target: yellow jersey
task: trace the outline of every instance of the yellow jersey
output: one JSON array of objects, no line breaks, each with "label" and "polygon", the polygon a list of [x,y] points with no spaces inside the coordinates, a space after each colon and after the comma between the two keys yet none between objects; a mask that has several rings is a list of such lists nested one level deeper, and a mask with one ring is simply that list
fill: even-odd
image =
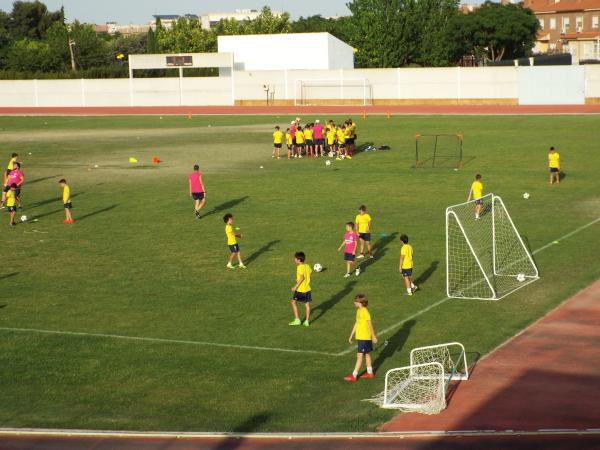
[{"label": "yellow jersey", "polygon": [[283,136],[283,132],[279,131],[275,131],[273,134],[273,140],[274,144],[281,144],[282,142]]},{"label": "yellow jersey", "polygon": [[16,201],[15,196],[15,192],[11,189],[6,192],[6,205],[7,207],[11,207],[15,206]]},{"label": "yellow jersey", "polygon": [[70,189],[68,185],[65,185],[63,189],[62,199],[64,204],[68,203],[70,199]]},{"label": "yellow jersey", "polygon": [[401,248],[400,254],[404,257],[402,263],[401,268],[404,269],[409,269],[413,268],[413,250],[412,246],[408,244],[404,244]]},{"label": "yellow jersey", "polygon": [[369,311],[366,307],[361,307],[357,309],[356,316],[356,323],[355,336],[356,340],[371,340],[372,338],[371,331],[369,325],[371,318]]},{"label": "yellow jersey", "polygon": [[228,224],[225,227],[225,231],[227,238],[227,245],[233,245],[237,244],[235,233],[234,233],[232,225]]},{"label": "yellow jersey", "polygon": [[340,129],[340,130],[337,131],[337,139],[339,144],[344,144],[346,140],[346,138],[345,131]]},{"label": "yellow jersey", "polygon": [[358,232],[359,233],[366,233],[370,232],[369,225],[371,221],[371,216],[367,213],[363,213],[365,214],[358,214],[355,219],[355,223],[357,224]]},{"label": "yellow jersey", "polygon": [[328,131],[327,134],[327,142],[330,146],[334,144],[336,135],[334,131]]},{"label": "yellow jersey", "polygon": [[296,144],[303,144],[304,142],[304,135],[302,131],[297,131],[295,132]]},{"label": "yellow jersey", "polygon": [[548,154],[549,167],[552,168],[560,168],[560,156],[558,152],[553,152]]},{"label": "yellow jersey", "polygon": [[310,129],[306,128],[305,130],[304,128],[304,136],[305,140],[313,140],[313,131]]},{"label": "yellow jersey", "polygon": [[296,291],[300,293],[305,293],[311,291],[311,286],[310,286],[312,270],[308,264],[304,263],[297,265],[296,276],[297,283],[301,277],[304,277],[302,282],[297,287]]},{"label": "yellow jersey", "polygon": [[292,145],[292,137],[291,133],[285,133],[286,144],[288,145]]},{"label": "yellow jersey", "polygon": [[471,186],[471,190],[473,195],[473,199],[478,199],[482,197],[484,188],[483,183],[477,180],[473,182]]},{"label": "yellow jersey", "polygon": [[14,157],[10,159],[8,164],[7,166],[7,170],[13,170],[13,164],[16,162],[17,158],[18,157]]}]

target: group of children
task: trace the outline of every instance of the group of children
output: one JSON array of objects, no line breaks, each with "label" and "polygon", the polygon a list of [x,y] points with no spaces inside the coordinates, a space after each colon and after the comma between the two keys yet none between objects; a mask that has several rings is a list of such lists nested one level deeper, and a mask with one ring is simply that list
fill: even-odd
[{"label": "group of children", "polygon": [[284,133],[278,125],[273,133],[273,147],[272,158],[280,159],[284,141],[287,148],[287,159],[307,157],[312,158],[329,156],[338,159],[347,158],[351,159],[354,153],[357,136],[357,126],[351,118],[340,124],[336,125],[333,120],[329,120],[326,125],[321,124],[320,120],[301,126],[301,118],[296,118],[290,125]]}]

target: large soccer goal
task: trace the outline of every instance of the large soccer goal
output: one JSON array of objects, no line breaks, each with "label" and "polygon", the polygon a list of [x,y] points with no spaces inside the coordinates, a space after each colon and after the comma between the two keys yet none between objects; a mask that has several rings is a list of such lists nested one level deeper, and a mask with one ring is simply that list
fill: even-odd
[{"label": "large soccer goal", "polygon": [[323,105],[372,105],[372,86],[368,79],[364,78],[346,79],[337,78],[339,79],[300,79],[295,81],[294,104],[298,106]]},{"label": "large soccer goal", "polygon": [[436,414],[442,411],[446,406],[446,399],[449,383],[453,380],[468,380],[468,370],[465,350],[462,344],[455,342],[436,345],[416,348],[411,351],[409,366],[392,369],[386,373],[384,391],[370,400],[383,408],[400,410],[406,412],[417,412],[427,414]]},{"label": "large soccer goal", "polygon": [[463,166],[463,142],[464,138],[462,134],[417,134],[415,137],[415,151],[416,155],[415,168],[428,167],[451,167],[458,168]]},{"label": "large soccer goal", "polygon": [[474,200],[451,206],[446,209],[446,287],[448,297],[493,300],[500,299],[538,279],[538,270],[532,257],[515,226],[501,198],[492,194],[487,194],[479,200],[481,204],[480,218],[476,219],[474,211],[478,203]]}]

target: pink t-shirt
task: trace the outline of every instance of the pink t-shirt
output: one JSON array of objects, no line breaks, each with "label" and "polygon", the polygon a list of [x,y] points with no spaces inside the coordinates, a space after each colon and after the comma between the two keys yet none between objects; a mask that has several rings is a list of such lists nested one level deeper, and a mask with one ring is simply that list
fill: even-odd
[{"label": "pink t-shirt", "polygon": [[192,193],[200,193],[205,191],[204,188],[202,181],[201,174],[198,172],[193,172],[189,177],[190,184]]},{"label": "pink t-shirt", "polygon": [[290,133],[293,139],[294,137],[295,139],[295,133],[297,129],[296,125],[291,125],[290,128]]},{"label": "pink t-shirt", "polygon": [[7,179],[7,185],[10,186],[14,183],[15,184],[17,184],[17,186],[22,182],[23,178],[23,173],[18,169],[11,171]]},{"label": "pink t-shirt", "polygon": [[313,134],[315,139],[323,139],[323,131],[324,127],[320,123],[313,125]]},{"label": "pink t-shirt", "polygon": [[349,231],[344,234],[345,249],[345,253],[349,253],[352,254],[355,252],[357,243],[358,235],[353,231]]}]

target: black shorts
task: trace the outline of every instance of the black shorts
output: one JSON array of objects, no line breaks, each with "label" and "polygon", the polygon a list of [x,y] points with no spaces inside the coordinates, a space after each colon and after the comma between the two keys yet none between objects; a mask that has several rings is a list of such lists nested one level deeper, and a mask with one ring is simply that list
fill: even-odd
[{"label": "black shorts", "polygon": [[560,169],[558,168],[550,168],[550,172],[553,173],[558,173]]},{"label": "black shorts", "polygon": [[408,277],[412,276],[413,269],[411,268],[407,269],[402,269],[402,271],[401,272],[404,277]]},{"label": "black shorts", "polygon": [[315,139],[314,142],[314,144],[318,146],[322,146],[324,144],[324,140],[322,139]]},{"label": "black shorts", "polygon": [[292,300],[293,300],[304,303],[308,303],[312,301],[311,291],[310,291],[303,293],[296,291],[295,290],[292,296]]},{"label": "black shorts", "polygon": [[344,147],[345,149],[345,143],[338,143],[338,147],[343,149]]},{"label": "black shorts", "polygon": [[312,146],[313,144],[313,140],[306,140],[305,143],[308,146]]},{"label": "black shorts", "polygon": [[6,193],[7,192],[11,189],[10,186],[6,185],[4,186],[3,187],[2,191]]},{"label": "black shorts", "polygon": [[20,188],[16,188],[14,192],[16,198],[20,198],[21,189]]},{"label": "black shorts", "polygon": [[350,144],[354,144],[354,139],[352,138],[348,138],[346,141],[346,143]]},{"label": "black shorts", "polygon": [[292,140],[292,145],[296,145],[296,140],[294,137]]},{"label": "black shorts", "polygon": [[276,148],[281,148],[282,146],[282,144],[280,143],[275,143],[274,146]]},{"label": "black shorts", "polygon": [[240,250],[239,244],[235,244],[233,245],[229,245],[230,252],[233,253],[238,253]]},{"label": "black shorts", "polygon": [[304,148],[305,144],[303,143],[297,143],[296,146],[300,148]]},{"label": "black shorts", "polygon": [[476,201],[475,199],[475,204],[479,205],[483,205],[483,200],[481,199],[477,199]]},{"label": "black shorts", "polygon": [[344,253],[344,260],[347,261],[355,261],[355,255],[351,253]]},{"label": "black shorts", "polygon": [[373,345],[371,340],[357,340],[357,353],[367,354],[373,351]]},{"label": "black shorts", "polygon": [[9,173],[13,170],[9,169],[6,169],[5,172],[7,176],[11,174]]},{"label": "black shorts", "polygon": [[69,203],[64,203],[64,209],[72,209],[72,207],[73,207],[71,202],[67,202]]},{"label": "black shorts", "polygon": [[359,233],[359,238],[363,240],[364,241],[369,242],[371,239],[371,233]]},{"label": "black shorts", "polygon": [[12,205],[14,206],[10,206],[6,207],[8,208],[8,212],[16,212],[17,208],[16,205]]},{"label": "black shorts", "polygon": [[194,193],[193,191],[192,196],[192,198],[195,200],[203,200],[205,196],[205,194],[204,192],[200,192]]}]

